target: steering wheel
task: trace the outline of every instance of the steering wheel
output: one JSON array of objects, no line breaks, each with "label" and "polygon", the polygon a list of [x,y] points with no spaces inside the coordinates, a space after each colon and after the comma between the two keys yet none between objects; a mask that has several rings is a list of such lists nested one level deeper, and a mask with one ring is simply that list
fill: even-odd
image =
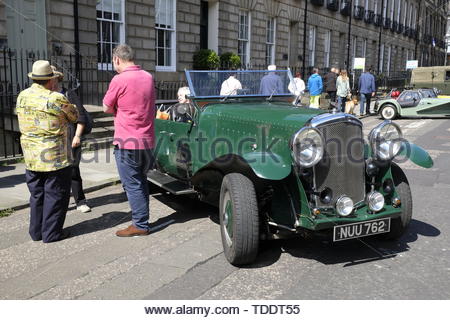
[{"label": "steering wheel", "polygon": [[188,122],[193,120],[194,111],[192,106],[188,103],[179,103],[173,106],[172,106],[170,111],[172,120],[178,122]]}]

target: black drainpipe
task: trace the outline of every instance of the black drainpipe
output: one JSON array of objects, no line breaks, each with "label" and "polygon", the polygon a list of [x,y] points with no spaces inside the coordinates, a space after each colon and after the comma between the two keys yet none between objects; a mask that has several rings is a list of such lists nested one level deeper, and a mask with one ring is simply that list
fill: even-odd
[{"label": "black drainpipe", "polygon": [[307,24],[307,20],[308,4],[308,0],[305,0],[304,17],[304,26],[303,45],[303,57],[302,76],[305,80],[306,78],[306,42]]},{"label": "black drainpipe", "polygon": [[74,0],[73,10],[74,22],[74,33],[75,61],[75,75],[77,79],[81,81],[80,74],[80,50],[79,29],[79,25],[78,4],[78,0]]},{"label": "black drainpipe", "polygon": [[[415,46],[414,55],[416,60],[420,60],[420,66],[422,66],[422,59],[420,59],[418,58],[417,49],[418,51],[419,38],[420,38],[418,30],[420,21],[419,17],[420,17],[422,1],[419,1],[419,5],[416,17],[416,27],[415,29],[417,33]],[[422,31],[421,29],[422,34],[424,30],[425,30],[426,26],[423,26]]]},{"label": "black drainpipe", "polygon": [[[384,6],[385,0],[382,0],[381,8],[380,12],[381,18],[382,16],[379,33],[378,53],[379,51],[378,60],[378,74],[380,74],[381,70],[381,57],[382,53],[384,56],[384,52],[381,52],[381,47],[382,33],[384,21],[383,13],[384,11]],[[387,9],[386,11],[386,16],[387,14]]]},{"label": "black drainpipe", "polygon": [[353,0],[350,0],[350,8],[349,21],[348,32],[347,51],[347,63],[346,67],[348,71],[349,73],[351,64],[350,61],[350,56],[351,38],[352,21],[353,7]]}]

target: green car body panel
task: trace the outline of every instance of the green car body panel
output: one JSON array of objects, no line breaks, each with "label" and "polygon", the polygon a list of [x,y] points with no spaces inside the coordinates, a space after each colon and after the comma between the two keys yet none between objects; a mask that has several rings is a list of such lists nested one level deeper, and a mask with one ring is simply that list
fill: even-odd
[{"label": "green car body panel", "polygon": [[405,142],[402,144],[402,148],[397,158],[402,158],[402,157],[406,158],[410,160],[417,165],[420,166],[424,168],[431,168],[433,165],[433,161],[430,155],[422,148],[410,142]]},{"label": "green car body panel", "polygon": [[159,139],[157,146],[158,161],[165,170],[173,175],[181,171],[179,164],[183,162],[177,153],[179,142],[187,145],[191,155],[192,175],[215,161],[226,161],[228,157],[233,155],[244,159],[258,177],[273,180],[281,180],[288,176],[292,168],[292,158],[288,140],[314,116],[324,111],[293,107],[290,103],[281,102],[277,103],[263,102],[247,102],[245,103],[212,103],[198,109],[195,127],[189,124],[157,119],[155,121],[155,131]]}]

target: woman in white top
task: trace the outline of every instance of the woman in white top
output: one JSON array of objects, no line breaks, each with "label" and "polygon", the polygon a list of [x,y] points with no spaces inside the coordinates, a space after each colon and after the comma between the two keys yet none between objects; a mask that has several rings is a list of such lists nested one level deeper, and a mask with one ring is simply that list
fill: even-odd
[{"label": "woman in white top", "polygon": [[350,87],[349,78],[346,70],[341,70],[340,75],[337,79],[336,85],[337,87],[338,104],[338,108],[337,108],[339,112],[345,110],[345,105],[347,100],[347,96],[349,96],[351,91],[350,92]]},{"label": "woman in white top", "polygon": [[305,82],[302,80],[300,72],[296,72],[295,77],[293,80],[294,81],[289,83],[288,89],[290,92],[296,96],[296,98],[293,103],[295,105],[298,100],[303,93],[305,89]]}]

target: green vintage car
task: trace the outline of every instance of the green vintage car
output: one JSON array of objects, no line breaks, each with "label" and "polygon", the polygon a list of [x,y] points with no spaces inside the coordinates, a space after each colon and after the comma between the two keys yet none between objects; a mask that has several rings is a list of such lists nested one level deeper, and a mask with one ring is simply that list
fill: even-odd
[{"label": "green vintage car", "polygon": [[[171,116],[155,120],[155,132],[159,140],[155,150],[157,168],[148,173],[149,181],[176,195],[190,194],[219,208],[220,228],[225,256],[234,265],[248,264],[255,260],[261,239],[273,239],[285,234],[320,235],[339,241],[380,234],[386,238],[397,239],[406,231],[412,215],[412,200],[407,178],[401,168],[392,161],[395,156],[410,160],[422,167],[432,167],[432,161],[428,153],[419,147],[404,140],[399,126],[388,120],[373,129],[366,144],[363,135],[363,124],[357,117],[343,113],[326,113],[322,110],[293,105],[294,98],[287,89],[293,81],[289,70],[271,71],[186,71],[191,100],[189,105],[178,104],[170,107],[165,112]],[[229,76],[233,77],[230,90],[223,90]]]},{"label": "green vintage car", "polygon": [[415,89],[413,90],[405,90],[396,98],[388,97],[387,99],[383,99],[376,102],[374,108],[375,112],[379,114],[384,120],[393,120],[400,117],[450,117],[450,98],[439,98],[435,90],[431,89]]}]

